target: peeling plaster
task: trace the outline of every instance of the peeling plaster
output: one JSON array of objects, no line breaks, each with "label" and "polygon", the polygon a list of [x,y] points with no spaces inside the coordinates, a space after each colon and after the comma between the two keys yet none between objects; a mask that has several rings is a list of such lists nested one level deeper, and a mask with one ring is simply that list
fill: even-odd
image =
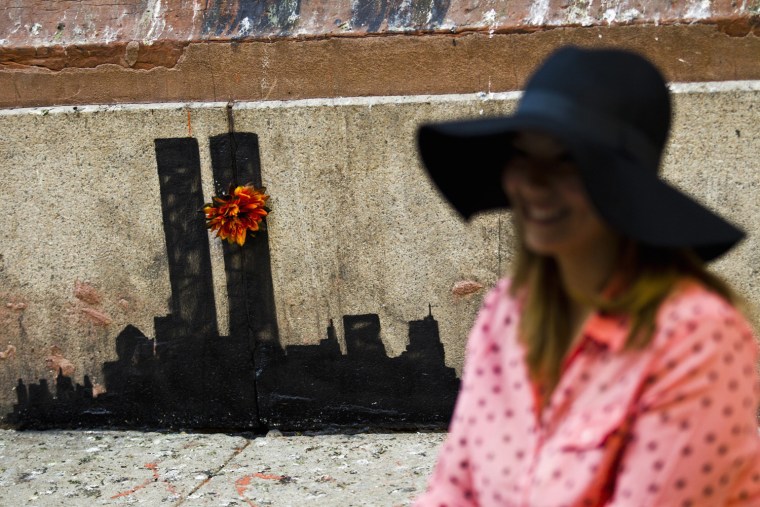
[{"label": "peeling plaster", "polygon": [[192,40],[194,32],[196,31],[199,24],[197,23],[199,14],[204,11],[203,7],[201,5],[201,0],[194,0],[193,4],[192,29],[187,35],[186,40]]},{"label": "peeling plaster", "polygon": [[489,28],[489,36],[493,35],[497,24],[496,21],[496,15],[497,17],[496,10],[492,9],[484,14],[484,21]]},{"label": "peeling plaster", "polygon": [[605,11],[602,18],[608,25],[611,25],[615,20],[617,16],[617,12],[615,8],[610,8]]},{"label": "peeling plaster", "polygon": [[624,11],[619,19],[624,22],[629,22],[637,19],[641,16],[641,12],[634,8]]},{"label": "peeling plaster", "polygon": [[165,19],[162,15],[161,12],[162,5],[160,0],[149,0],[143,17],[140,22],[141,31],[146,29],[147,24],[147,30],[142,38],[145,44],[149,45],[163,33],[166,24]]},{"label": "peeling plaster", "polygon": [[121,29],[114,29],[109,26],[104,28],[102,33],[103,41],[107,44],[111,43],[118,40],[120,33]]},{"label": "peeling plaster", "polygon": [[539,26],[545,24],[546,18],[549,11],[549,0],[534,0],[530,8],[529,16],[526,22],[531,25],[535,25]]},{"label": "peeling plaster", "polygon": [[573,2],[568,8],[568,13],[566,17],[566,22],[574,24],[579,24],[582,26],[591,26],[597,21],[592,14],[593,0],[588,1],[581,1]]},{"label": "peeling plaster", "polygon": [[685,15],[686,19],[694,19],[696,20],[709,18],[712,14],[711,9],[711,0],[691,0],[687,11]]},{"label": "peeling plaster", "polygon": [[315,9],[312,14],[308,21],[300,23],[298,27],[294,33],[294,35],[307,35],[319,30],[318,26],[317,17],[317,12]]},{"label": "peeling plaster", "polygon": [[248,17],[244,17],[240,22],[238,31],[238,35],[244,36],[250,34],[252,29],[252,25],[249,18]]},{"label": "peeling plaster", "polygon": [[[513,0],[509,2],[471,2],[466,6],[447,0],[355,0],[343,3],[302,2],[298,0],[271,0],[259,3],[192,0],[192,18],[187,0],[113,0],[109,4],[84,5],[73,2],[58,2],[54,8],[39,10],[30,5],[16,8],[0,7],[0,47],[24,48],[88,45],[86,61],[97,61],[99,52],[103,54],[101,63],[119,63],[110,60],[103,46],[138,40],[148,45],[169,42],[175,46],[187,41],[222,40],[238,37],[263,40],[287,38],[362,37],[372,34],[408,33],[416,30],[461,33],[484,30],[491,34],[525,30],[526,26],[552,28],[570,25],[591,26],[638,23],[669,24],[696,22],[734,23],[737,19],[760,13],[760,0],[744,0],[730,5],[706,0],[690,0],[677,4],[663,0],[648,2],[624,0],[567,0],[558,3],[548,0]],[[56,52],[34,55],[35,65],[56,70],[57,62],[49,66],[38,63],[48,59],[61,60]],[[80,67],[79,62],[67,62],[73,67]],[[187,11],[187,16],[177,15]]]}]

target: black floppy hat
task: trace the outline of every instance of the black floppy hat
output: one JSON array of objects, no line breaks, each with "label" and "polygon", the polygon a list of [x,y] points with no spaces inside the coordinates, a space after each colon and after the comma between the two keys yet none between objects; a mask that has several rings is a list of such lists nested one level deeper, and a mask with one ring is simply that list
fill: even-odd
[{"label": "black floppy hat", "polygon": [[625,236],[647,245],[670,248],[690,247],[705,261],[713,260],[729,250],[745,236],[742,231],[661,179],[658,174],[662,154],[669,134],[671,113],[670,97],[663,77],[651,63],[635,53],[613,49],[587,49],[565,47],[550,55],[529,80],[515,112],[512,116],[423,125],[417,134],[421,160],[440,191],[465,219],[481,211],[511,206],[501,186],[502,171],[512,154],[511,138],[517,132],[527,130],[541,131],[555,136],[569,149],[576,162],[591,202],[608,225]]}]

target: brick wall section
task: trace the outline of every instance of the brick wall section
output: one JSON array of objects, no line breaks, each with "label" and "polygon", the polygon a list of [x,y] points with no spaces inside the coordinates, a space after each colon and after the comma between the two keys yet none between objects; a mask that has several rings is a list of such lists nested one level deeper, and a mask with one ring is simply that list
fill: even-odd
[{"label": "brick wall section", "polygon": [[209,100],[255,100],[345,96],[502,91],[520,88],[529,70],[547,53],[561,44],[626,46],[651,56],[673,81],[760,79],[760,0],[678,0],[674,1],[502,0],[331,0],[116,0],[72,1],[24,0],[0,7],[0,107],[98,103]]}]

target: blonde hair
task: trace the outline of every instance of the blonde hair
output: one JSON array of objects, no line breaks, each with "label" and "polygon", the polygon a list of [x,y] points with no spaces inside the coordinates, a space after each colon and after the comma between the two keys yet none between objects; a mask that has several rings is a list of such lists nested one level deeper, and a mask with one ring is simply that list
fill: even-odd
[{"label": "blonde hair", "polygon": [[[645,348],[652,340],[658,307],[672,291],[677,282],[685,277],[695,279],[733,304],[737,304],[737,296],[727,283],[707,270],[702,260],[691,250],[684,248],[671,249],[651,247],[624,240],[615,276],[621,276],[620,290],[610,297],[594,296],[583,298],[581,302],[605,313],[624,315],[630,318],[630,329],[625,345],[626,350]],[[512,296],[524,298],[520,328],[521,338],[527,349],[527,361],[531,374],[549,391],[555,387],[560,375],[561,364],[572,342],[571,297],[563,287],[557,264],[553,258],[534,254],[521,244],[513,267]]]}]

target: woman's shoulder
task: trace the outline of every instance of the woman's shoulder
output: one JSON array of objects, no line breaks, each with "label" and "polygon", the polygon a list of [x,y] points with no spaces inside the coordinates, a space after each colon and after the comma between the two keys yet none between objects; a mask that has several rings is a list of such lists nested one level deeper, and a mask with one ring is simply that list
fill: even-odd
[{"label": "woman's shoulder", "polygon": [[658,341],[668,341],[675,336],[679,336],[685,339],[698,335],[697,331],[706,327],[734,329],[739,332],[753,334],[750,324],[740,309],[726,298],[700,281],[692,278],[684,278],[678,282],[671,293],[663,302],[658,311],[656,326],[658,330]]},{"label": "woman's shoulder", "polygon": [[718,316],[741,314],[737,307],[723,296],[697,279],[689,277],[684,277],[676,283],[672,291],[663,302],[659,312],[661,316],[679,320],[698,318],[710,318]]}]

